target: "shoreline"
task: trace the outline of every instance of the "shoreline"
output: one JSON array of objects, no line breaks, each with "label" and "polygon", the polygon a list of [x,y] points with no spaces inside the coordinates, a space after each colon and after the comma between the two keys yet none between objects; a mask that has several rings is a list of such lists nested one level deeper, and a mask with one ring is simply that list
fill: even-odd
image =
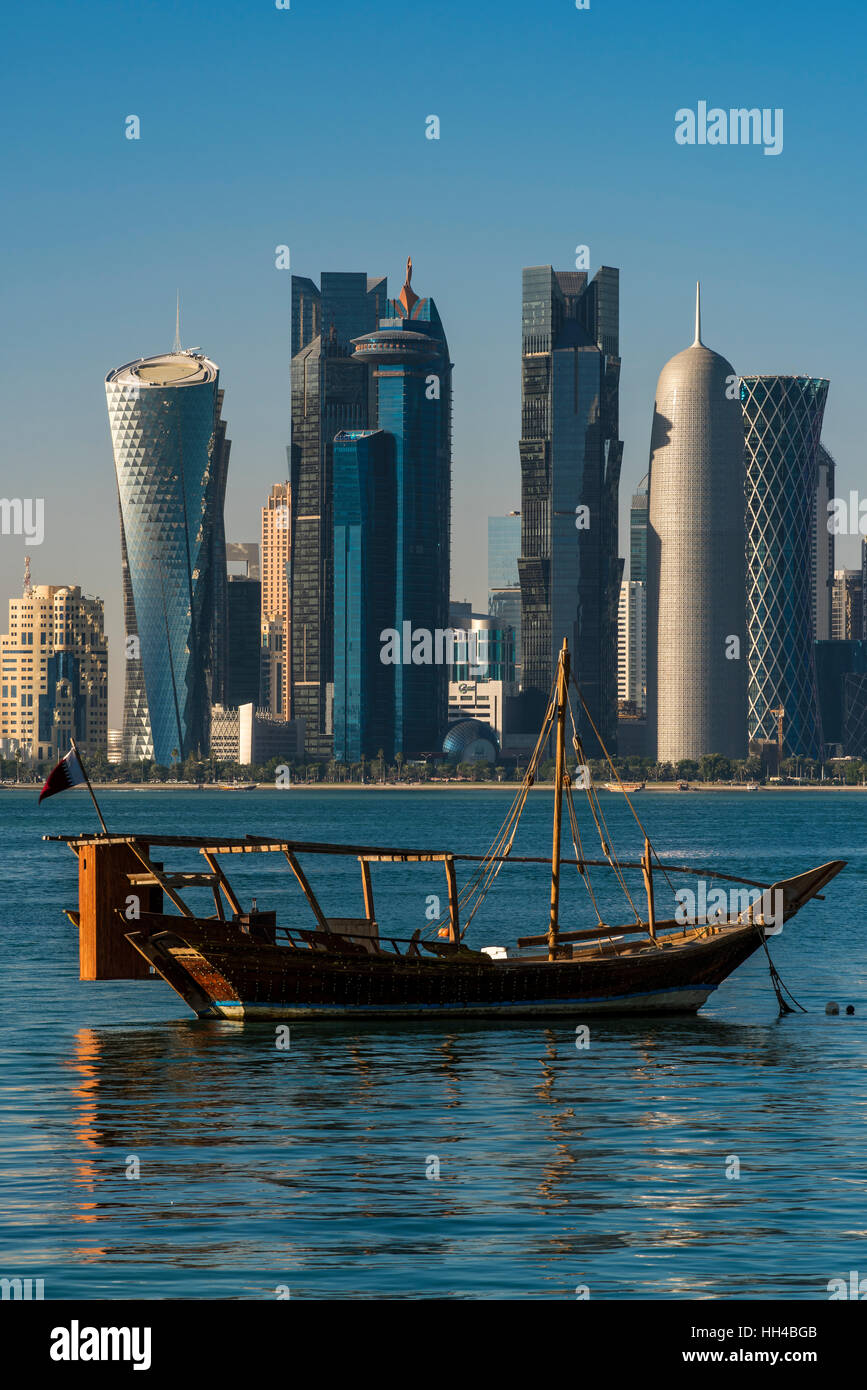
[{"label": "shoreline", "polygon": [[[280,786],[272,782],[255,783],[254,791],[396,792],[501,791],[516,793],[521,784],[517,782],[418,782],[396,783],[310,782],[299,781]],[[156,792],[180,792],[219,791],[225,794],[241,794],[234,789],[222,787],[217,784],[165,783],[92,782],[94,789],[99,791]],[[800,784],[761,786],[757,790],[763,795],[778,793],[844,792],[848,793],[867,792],[866,785],[812,782]],[[745,793],[747,789],[743,784],[717,783],[694,783],[688,788],[689,793]],[[0,792],[19,792],[38,793],[41,783],[0,783]],[[670,794],[681,793],[677,783],[665,782],[654,783],[648,782],[643,791]],[[535,783],[531,791],[552,791],[553,781]],[[616,797],[623,794],[598,785],[597,791]],[[631,792],[630,796],[641,796],[643,792]],[[86,791],[86,786],[71,789]],[[251,789],[243,788],[246,795]]]}]

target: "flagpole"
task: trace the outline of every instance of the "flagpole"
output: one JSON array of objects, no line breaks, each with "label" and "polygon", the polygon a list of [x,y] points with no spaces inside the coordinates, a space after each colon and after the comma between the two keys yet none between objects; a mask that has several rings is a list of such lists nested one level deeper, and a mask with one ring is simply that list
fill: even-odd
[{"label": "flagpole", "polygon": [[81,769],[89,792],[93,801],[103,831],[107,836],[109,833],[90,781],[89,777],[79,752],[74,738],[70,734],[70,742]]}]

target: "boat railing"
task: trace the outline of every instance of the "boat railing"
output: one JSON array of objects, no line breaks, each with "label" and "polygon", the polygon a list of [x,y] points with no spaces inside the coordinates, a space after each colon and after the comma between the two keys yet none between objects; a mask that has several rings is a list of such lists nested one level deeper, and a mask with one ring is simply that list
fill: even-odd
[{"label": "boat railing", "polygon": [[[375,954],[385,946],[390,946],[395,955],[419,956],[419,947],[430,947],[431,943],[420,940],[417,936],[408,938],[378,935],[372,938],[364,934],[325,932],[302,928],[278,926],[275,932],[275,939],[302,950],[315,949],[339,951],[348,943],[350,952],[356,954],[355,948],[364,953]],[[438,951],[448,952],[451,942],[436,943]]]}]

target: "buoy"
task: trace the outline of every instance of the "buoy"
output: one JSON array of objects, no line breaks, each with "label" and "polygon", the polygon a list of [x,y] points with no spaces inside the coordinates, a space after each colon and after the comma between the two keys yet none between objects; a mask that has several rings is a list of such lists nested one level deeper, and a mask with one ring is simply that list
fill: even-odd
[{"label": "buoy", "polygon": [[846,1014],[851,1016],[855,1014],[855,1010],[854,1006],[850,1004],[846,1006]]},{"label": "buoy", "polygon": [[839,1007],[837,1003],[833,1001],[829,1001],[826,1005],[825,1009],[826,1015],[839,1015]]}]

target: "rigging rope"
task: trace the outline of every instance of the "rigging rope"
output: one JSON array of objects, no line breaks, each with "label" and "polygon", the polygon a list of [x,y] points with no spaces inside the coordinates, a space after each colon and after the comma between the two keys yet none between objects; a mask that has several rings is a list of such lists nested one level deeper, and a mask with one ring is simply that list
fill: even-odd
[{"label": "rigging rope", "polygon": [[[610,833],[596,792],[589,780],[586,789],[588,801],[600,841],[602,851],[615,874],[619,884],[635,916],[639,927],[644,925],[640,914],[629,892],[620,863],[612,853],[610,847]],[[579,759],[584,766],[585,755],[572,708],[571,701],[567,697],[567,706],[573,729],[573,746]]]},{"label": "rigging rope", "polygon": [[601,747],[607,762],[638,826],[650,846],[652,855],[663,874],[672,893],[676,892],[674,886],[641,820],[636,811],[617,771],[587,706],[580,688],[573,673],[571,679],[588,721]]},{"label": "rigging rope", "polygon": [[583,848],[571,788],[571,778],[566,783],[566,795],[572,836],[573,846],[578,864],[578,872],[584,882],[599,924],[603,927],[607,926],[600,913],[587,866],[584,862]]},{"label": "rigging rope", "polygon": [[[469,913],[460,931],[460,938],[464,937],[477,911],[484,901],[505,860],[511,852],[518,826],[530,790],[534,784],[541,756],[555,716],[555,704],[556,676],[550,688],[545,718],[523,779],[507,815],[479,867],[458,894],[457,902],[461,918],[469,907]],[[425,924],[424,932],[438,932],[449,919],[447,914],[442,913],[437,919]]]}]

